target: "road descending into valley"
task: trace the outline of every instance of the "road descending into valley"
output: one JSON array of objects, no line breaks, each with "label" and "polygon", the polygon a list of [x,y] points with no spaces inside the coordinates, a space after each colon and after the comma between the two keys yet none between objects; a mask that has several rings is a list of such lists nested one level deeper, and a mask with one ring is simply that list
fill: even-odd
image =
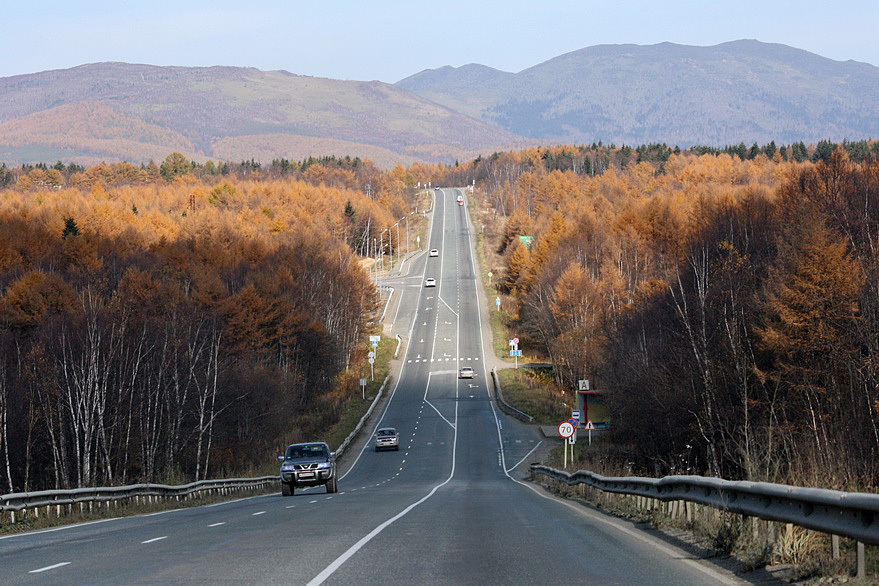
[{"label": "road descending into valley", "polygon": [[[408,271],[393,280],[397,303],[392,312],[406,344],[401,373],[391,388],[386,405],[366,430],[392,425],[400,432],[400,450],[376,453],[368,442],[362,450],[345,454],[338,494],[326,494],[323,487],[297,491],[291,498],[279,493],[214,505],[65,527],[0,538],[0,584],[256,583],[261,584],[680,584],[737,583],[736,578],[626,523],[578,504],[563,501],[520,479],[542,438],[537,430],[500,414],[490,399],[484,348],[489,348],[485,304],[479,291],[467,206],[455,203],[461,189],[436,190],[426,250],[437,248],[438,257],[425,252],[410,259]],[[477,374],[470,380],[456,377],[460,366],[472,366]],[[436,278],[436,287],[423,287],[429,277]]]}]

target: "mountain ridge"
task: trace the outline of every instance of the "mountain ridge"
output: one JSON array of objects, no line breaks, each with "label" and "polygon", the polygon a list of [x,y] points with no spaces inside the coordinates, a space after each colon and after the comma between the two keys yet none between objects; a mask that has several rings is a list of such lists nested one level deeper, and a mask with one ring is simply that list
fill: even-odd
[{"label": "mountain ridge", "polygon": [[831,140],[879,138],[879,68],[856,60],[837,61],[783,44],[744,39],[703,47],[671,43],[596,45],[569,52],[513,73],[474,63],[423,70],[392,84],[379,81],[347,81],[301,75],[286,71],[226,66],[192,67],[106,62],[0,78],[0,162],[14,163],[65,160],[89,164],[103,160],[147,161],[176,150],[193,159],[247,160],[254,157],[299,159],[304,156],[361,156],[385,167],[419,161],[447,163],[472,156],[542,144],[583,143],[645,144],[655,142],[681,146]]},{"label": "mountain ridge", "polygon": [[[106,62],[0,79],[0,124],[8,125],[43,112],[39,124],[46,127],[45,118],[58,113],[58,107],[97,102],[114,113],[107,118],[138,120],[142,126],[159,127],[182,138],[177,149],[199,159],[215,157],[213,145],[222,140],[224,155],[250,159],[248,152],[231,148],[235,138],[263,135],[290,135],[301,146],[315,137],[315,155],[361,155],[357,152],[323,152],[330,145],[364,145],[354,149],[366,153],[382,152],[386,164],[434,159],[438,144],[447,161],[479,148],[498,148],[523,142],[521,138],[488,123],[477,120],[381,81],[345,81],[297,75],[287,72],[220,66],[192,68]],[[68,158],[120,157],[118,153],[88,145],[72,146],[68,137],[31,132],[18,125],[13,141],[0,133],[0,158],[18,148],[66,143]],[[135,149],[127,157],[136,161],[151,158],[153,148]],[[291,154],[281,150],[275,156],[287,158]],[[63,128],[68,122],[59,119],[56,126]]]},{"label": "mountain ridge", "polygon": [[[683,145],[708,144],[717,146],[741,142],[863,138],[879,136],[879,107],[868,98],[879,94],[879,68],[853,60],[837,61],[781,44],[745,39],[704,47],[666,43],[650,45],[596,45],[563,54],[506,77],[498,77],[468,94],[466,86],[455,79],[455,71],[426,70],[398,82],[399,86],[529,138],[562,142],[671,143]],[[443,87],[431,80],[442,79]]]}]

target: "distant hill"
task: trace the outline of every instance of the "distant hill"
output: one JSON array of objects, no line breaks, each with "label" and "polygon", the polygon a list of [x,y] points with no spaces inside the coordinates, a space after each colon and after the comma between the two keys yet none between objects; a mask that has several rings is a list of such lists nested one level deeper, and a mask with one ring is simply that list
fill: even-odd
[{"label": "distant hill", "polygon": [[394,86],[380,82],[343,81],[295,75],[285,72],[229,67],[190,68],[110,63],[98,63],[62,70],[0,78],[0,162],[49,161],[59,159],[92,162],[103,160],[156,161],[177,150],[192,158],[236,160],[263,157],[266,163],[276,156],[295,159],[310,155],[347,155],[367,157],[384,166],[421,160],[453,160],[480,149],[498,149],[522,143],[522,139],[490,123],[479,121]]},{"label": "distant hill", "polygon": [[716,145],[776,141],[782,142],[879,138],[879,68],[864,63],[835,61],[783,45],[744,40],[707,47],[686,46],[668,43],[647,46],[631,45],[599,45],[572,52],[514,74],[478,65],[422,71],[395,84],[399,87],[521,135],[553,142],[591,143],[598,141],[632,144],[659,142],[689,146],[695,144]]},{"label": "distant hill", "polygon": [[879,68],[864,63],[835,61],[783,45],[744,40],[707,47],[676,45],[600,45],[565,54],[515,74],[476,64],[423,71],[392,85],[380,82],[343,81],[237,67],[163,67],[117,63],[101,63],[0,79],[0,162],[13,163],[62,160],[90,164],[104,160],[157,161],[176,150],[195,160],[300,159],[310,156],[343,155],[366,157],[384,167],[421,160],[447,162],[535,144],[599,142],[631,145],[655,142],[681,146],[831,140],[879,138]]}]

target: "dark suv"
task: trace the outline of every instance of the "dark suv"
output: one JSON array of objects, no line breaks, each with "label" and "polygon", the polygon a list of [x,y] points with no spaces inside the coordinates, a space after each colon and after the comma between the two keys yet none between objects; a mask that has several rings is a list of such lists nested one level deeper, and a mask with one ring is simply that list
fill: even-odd
[{"label": "dark suv", "polygon": [[289,445],[284,456],[278,456],[282,462],[280,470],[280,479],[283,496],[293,496],[295,488],[312,486],[325,485],[327,493],[336,493],[338,489],[335,458],[335,453],[330,451],[329,446],[323,442],[312,442]]}]

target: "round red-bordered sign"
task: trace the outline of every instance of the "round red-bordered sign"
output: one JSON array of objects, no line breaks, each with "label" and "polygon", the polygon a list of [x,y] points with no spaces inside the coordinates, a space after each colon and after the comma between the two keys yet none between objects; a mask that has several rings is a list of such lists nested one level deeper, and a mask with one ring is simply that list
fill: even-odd
[{"label": "round red-bordered sign", "polygon": [[570,438],[575,432],[575,428],[573,424],[569,421],[565,421],[559,424],[558,429],[559,435],[564,438]]}]

